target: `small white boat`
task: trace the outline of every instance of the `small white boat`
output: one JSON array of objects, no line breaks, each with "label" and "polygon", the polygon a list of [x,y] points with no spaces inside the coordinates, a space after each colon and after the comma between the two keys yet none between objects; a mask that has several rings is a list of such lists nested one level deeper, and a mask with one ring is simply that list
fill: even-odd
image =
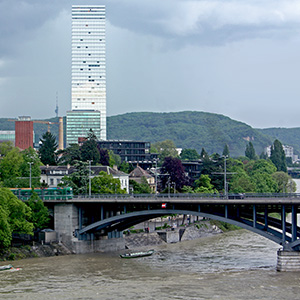
[{"label": "small white boat", "polygon": [[0,271],[4,271],[13,269],[14,267],[10,264],[8,265],[0,266]]},{"label": "small white boat", "polygon": [[21,270],[21,268],[17,268],[13,267],[14,266],[10,264],[8,265],[0,266],[0,271],[17,271]]},{"label": "small white boat", "polygon": [[132,253],[121,254],[120,257],[123,258],[136,258],[140,257],[151,256],[154,252],[154,251],[152,248],[151,250],[138,252]]}]

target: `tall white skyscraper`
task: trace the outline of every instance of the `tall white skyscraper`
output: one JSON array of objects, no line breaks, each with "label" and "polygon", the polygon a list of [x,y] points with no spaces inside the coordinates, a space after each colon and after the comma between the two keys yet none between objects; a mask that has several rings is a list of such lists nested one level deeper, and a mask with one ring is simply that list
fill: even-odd
[{"label": "tall white skyscraper", "polygon": [[81,118],[81,123],[76,125],[76,120],[72,120],[75,111],[86,111],[85,117],[87,119],[89,110],[95,118],[95,112],[100,112],[100,119],[98,125],[93,129],[98,139],[106,140],[106,72],[105,49],[105,6],[101,5],[74,5],[72,8],[72,113],[67,114],[67,120],[70,119],[69,126],[67,121],[67,143],[73,142],[77,137],[74,136],[76,129],[80,128],[83,135],[90,129],[85,126],[90,126],[91,122],[82,123],[84,118]]}]

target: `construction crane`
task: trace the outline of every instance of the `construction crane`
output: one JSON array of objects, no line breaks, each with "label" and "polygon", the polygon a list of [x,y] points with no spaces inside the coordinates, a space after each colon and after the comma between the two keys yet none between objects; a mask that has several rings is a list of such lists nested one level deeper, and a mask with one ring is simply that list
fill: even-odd
[{"label": "construction crane", "polygon": [[[31,120],[28,116],[28,120],[24,120],[24,121],[30,121],[34,123],[48,124],[48,132],[50,132],[50,125],[55,124],[59,124],[59,149],[63,149],[64,145],[63,138],[63,117],[59,117],[59,122],[44,121],[40,120]],[[7,119],[7,121],[11,121],[14,122],[19,121],[23,121],[23,120],[13,119]]]},{"label": "construction crane", "polygon": [[[44,121],[40,120],[29,120],[32,121],[34,123],[48,124],[48,132],[50,132],[50,125],[55,124],[59,124],[59,122]],[[13,119],[9,119],[6,121],[10,121],[14,122],[19,120]]]},{"label": "construction crane", "polygon": [[54,122],[46,121],[36,120],[32,120],[33,123],[35,123],[48,124],[48,132],[50,132],[50,125],[53,124],[59,124],[59,122]]}]

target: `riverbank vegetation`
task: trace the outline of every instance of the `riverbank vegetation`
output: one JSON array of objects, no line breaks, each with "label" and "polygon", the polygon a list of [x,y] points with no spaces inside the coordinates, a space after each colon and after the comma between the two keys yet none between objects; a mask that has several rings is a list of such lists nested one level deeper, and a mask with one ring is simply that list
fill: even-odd
[{"label": "riverbank vegetation", "polygon": [[12,239],[14,234],[21,235],[29,235],[33,236],[34,231],[45,228],[49,221],[49,214],[48,210],[44,205],[42,201],[38,198],[37,194],[33,192],[31,198],[27,201],[23,202],[16,197],[8,188],[0,188],[0,251],[6,249],[11,246]]}]

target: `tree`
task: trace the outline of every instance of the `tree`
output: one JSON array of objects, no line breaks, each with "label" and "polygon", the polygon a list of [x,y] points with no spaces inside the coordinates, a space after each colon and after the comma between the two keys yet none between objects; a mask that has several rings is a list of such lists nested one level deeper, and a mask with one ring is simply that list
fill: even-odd
[{"label": "tree", "polygon": [[12,232],[8,221],[9,215],[9,213],[7,209],[5,209],[0,203],[0,249],[4,249],[9,247],[12,239]]},{"label": "tree", "polygon": [[209,155],[208,154],[203,147],[200,154],[200,158],[202,158],[204,160],[209,159]]},{"label": "tree", "polygon": [[20,178],[22,175],[22,173],[20,169],[20,166],[24,161],[23,157],[18,148],[14,148],[6,154],[0,161],[0,177],[3,182],[4,187],[10,187],[23,186],[22,181]]},{"label": "tree", "polygon": [[103,171],[101,171],[98,176],[95,176],[91,181],[91,192],[97,194],[123,194],[127,192],[121,188],[121,185],[120,180],[115,178],[110,174],[108,174]]},{"label": "tree", "polygon": [[256,155],[255,150],[253,146],[252,142],[248,142],[250,143],[246,145],[245,156],[249,158],[251,160],[252,160],[256,159]]},{"label": "tree", "polygon": [[2,157],[8,154],[8,152],[10,152],[14,147],[13,143],[11,141],[7,141],[5,142],[1,142],[0,145],[0,157]]},{"label": "tree", "polygon": [[87,163],[85,162],[80,161],[76,161],[74,165],[75,170],[73,173],[68,176],[64,176],[59,186],[68,186],[73,188],[73,192],[75,195],[80,194],[86,194],[87,192],[87,188],[89,181],[89,168]]},{"label": "tree", "polygon": [[63,150],[59,150],[57,153],[58,156],[60,156],[58,163],[64,165],[68,165],[66,164],[72,165],[77,161],[81,161],[81,155],[80,148],[78,144],[71,144],[70,146]]},{"label": "tree", "polygon": [[281,193],[291,193],[296,191],[296,184],[288,174],[282,171],[278,172],[276,172],[272,174],[272,176],[277,183],[277,186],[278,188],[276,192]]},{"label": "tree", "polygon": [[109,152],[107,149],[100,148],[100,149],[98,148],[100,156],[100,164],[104,166],[109,166],[110,157]]},{"label": "tree", "polygon": [[211,180],[209,176],[207,175],[201,174],[201,175],[199,179],[195,181],[195,193],[216,193],[217,191],[211,183]]},{"label": "tree", "polygon": [[162,166],[161,170],[162,178],[162,182],[163,186],[167,187],[167,184],[170,184],[175,183],[176,187],[176,189],[180,191],[183,186],[185,185],[189,185],[189,181],[187,177],[185,175],[184,169],[183,167],[180,159],[172,157],[166,157]]},{"label": "tree", "polygon": [[24,178],[22,187],[29,187],[30,185],[30,168],[31,170],[31,185],[34,187],[40,186],[40,180],[41,172],[40,167],[42,164],[40,159],[37,153],[33,148],[29,147],[29,148],[22,151],[21,153],[23,158],[23,162],[21,163],[20,168],[22,178]]},{"label": "tree", "polygon": [[286,160],[285,153],[283,149],[282,145],[280,141],[276,139],[273,144],[271,148],[271,154],[270,158],[274,165],[276,166],[278,172],[279,171],[287,172]]},{"label": "tree", "polygon": [[274,164],[269,160],[265,160],[259,159],[260,160],[253,161],[249,161],[247,165],[245,165],[245,170],[250,177],[251,179],[251,183],[254,185],[255,189],[253,192],[262,193],[273,193],[277,191],[278,187],[277,188],[277,183],[272,176],[272,174],[276,172],[276,168]]},{"label": "tree", "polygon": [[86,161],[84,162],[91,160],[93,165],[95,165],[99,162],[100,158],[100,156],[97,145],[97,139],[92,129],[90,129],[88,133],[88,135],[87,139],[83,144],[80,149],[82,161]]},{"label": "tree", "polygon": [[255,184],[251,181],[251,177],[243,170],[242,170],[236,174],[233,174],[231,180],[230,178],[229,191],[231,193],[248,193],[255,192],[255,188],[256,188]]},{"label": "tree", "polygon": [[160,161],[165,161],[163,160],[167,157],[178,157],[178,153],[175,145],[173,141],[168,139],[166,140],[161,142],[157,142],[153,144],[153,146],[157,151]]},{"label": "tree", "polygon": [[37,193],[33,191],[31,197],[25,203],[27,206],[31,208],[32,213],[29,219],[30,222],[33,223],[35,231],[37,229],[42,229],[46,227],[50,220],[49,216],[49,212],[47,207],[45,207],[43,202],[39,197]]},{"label": "tree", "polygon": [[27,234],[33,235],[33,224],[28,221],[31,216],[31,209],[15,196],[9,189],[5,188],[0,188],[0,248],[2,247],[4,248],[9,246],[12,239],[12,233]]},{"label": "tree", "polygon": [[181,151],[180,158],[183,160],[195,160],[200,159],[200,156],[195,149],[184,149]]},{"label": "tree", "polygon": [[113,168],[114,166],[118,166],[117,167],[121,165],[121,157],[113,152],[112,150],[109,150],[109,166]]},{"label": "tree", "polygon": [[151,193],[151,189],[145,177],[142,177],[141,179],[141,183],[139,183],[134,180],[129,180],[129,183],[133,190],[133,193],[136,194],[149,194]]},{"label": "tree", "polygon": [[224,147],[222,155],[226,157],[229,157],[230,156],[228,144],[225,144]]},{"label": "tree", "polygon": [[44,133],[41,140],[40,138],[41,145],[39,150],[41,162],[45,165],[56,165],[56,156],[55,152],[57,148],[56,138],[55,137],[52,133],[48,132]]},{"label": "tree", "polygon": [[123,163],[120,165],[119,170],[127,174],[129,174],[132,170],[133,172],[134,167],[132,166],[133,165],[126,162],[124,160]]}]

